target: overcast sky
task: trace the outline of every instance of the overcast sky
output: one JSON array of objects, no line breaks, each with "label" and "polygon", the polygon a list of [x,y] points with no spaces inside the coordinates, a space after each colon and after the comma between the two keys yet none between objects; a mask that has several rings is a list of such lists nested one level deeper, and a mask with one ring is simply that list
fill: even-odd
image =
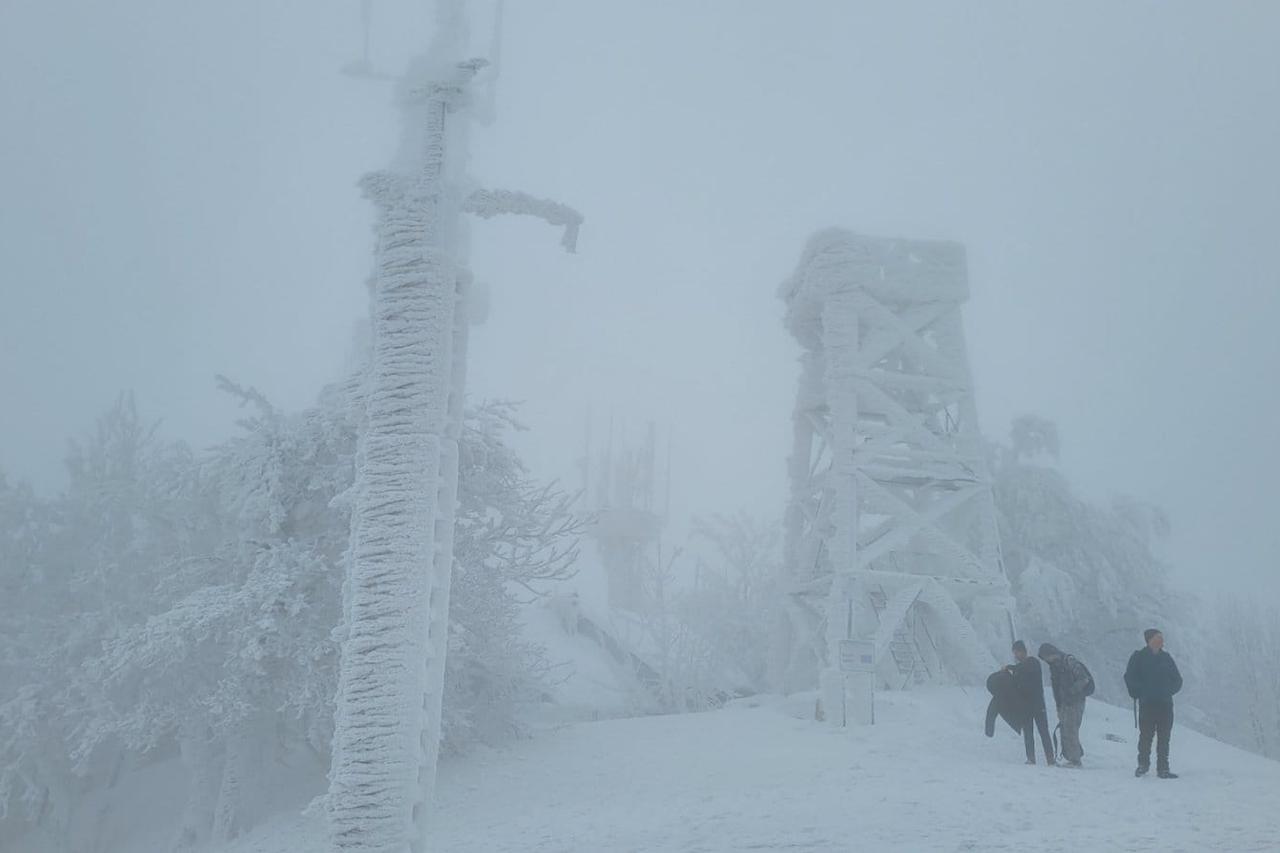
[{"label": "overcast sky", "polygon": [[[1127,493],[1164,505],[1176,528],[1165,553],[1190,582],[1253,581],[1280,598],[1276,483],[1280,483],[1280,255],[1280,3],[938,3],[795,0],[509,0],[495,123],[473,134],[472,171],[484,184],[558,198],[586,214],[578,256],[564,255],[553,230],[527,219],[474,224],[473,267],[492,292],[491,318],[472,337],[471,396],[521,398],[530,428],[520,443],[538,473],[574,480],[586,413],[658,423],[673,436],[675,511],[782,511],[798,348],[784,330],[776,285],[792,271],[808,233],[831,224],[888,236],[951,238],[968,245],[972,294],[965,321],[983,429],[1002,438],[1012,416],[1034,411],[1060,424],[1066,473],[1089,496]],[[0,468],[54,489],[68,436],[84,432],[121,389],[134,389],[145,414],[199,447],[228,435],[237,409],[214,389],[215,372],[258,387],[284,408],[302,408],[341,368],[365,302],[373,211],[354,186],[359,175],[386,163],[397,137],[389,88],[338,73],[361,49],[357,1],[230,0],[214,3],[1,0],[0,30]],[[427,3],[374,0],[373,61],[397,72],[428,35]],[[477,44],[485,44],[488,3],[476,2]]]}]

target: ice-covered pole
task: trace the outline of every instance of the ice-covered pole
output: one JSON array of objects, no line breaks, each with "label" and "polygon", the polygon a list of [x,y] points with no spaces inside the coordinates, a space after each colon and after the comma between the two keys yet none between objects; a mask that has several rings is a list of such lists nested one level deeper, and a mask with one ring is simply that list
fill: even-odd
[{"label": "ice-covered pole", "polygon": [[477,190],[465,176],[468,109],[473,80],[486,61],[463,58],[467,40],[463,0],[438,0],[434,43],[400,81],[399,98],[403,116],[402,145],[390,168],[362,178],[363,193],[378,206],[376,265],[371,296],[372,343],[364,396],[344,597],[344,620],[327,809],[333,850],[366,853],[422,853],[425,849],[440,737],[458,477],[458,442],[461,429],[467,341],[465,303],[469,282],[462,212],[533,214],[565,228],[564,245],[572,251],[582,216],[562,205],[514,192]]},{"label": "ice-covered pole", "polygon": [[425,823],[433,788],[438,745],[457,469],[457,432],[450,423],[457,409],[456,334],[459,294],[457,221],[460,209],[448,128],[480,63],[458,63],[460,3],[440,3],[434,50],[415,64],[400,85],[405,140],[392,168],[363,178],[362,190],[378,207],[376,266],[371,297],[372,342],[359,447],[348,566],[345,637],[342,644],[328,804],[333,849],[366,853],[418,853],[425,850]]}]

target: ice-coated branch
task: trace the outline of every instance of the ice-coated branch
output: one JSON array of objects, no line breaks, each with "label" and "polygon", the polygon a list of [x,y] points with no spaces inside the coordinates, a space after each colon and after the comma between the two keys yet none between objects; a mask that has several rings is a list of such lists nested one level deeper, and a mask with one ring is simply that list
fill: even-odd
[{"label": "ice-coated branch", "polygon": [[251,386],[243,386],[233,381],[221,374],[216,374],[215,378],[219,389],[237,398],[242,408],[249,405],[255,406],[259,411],[262,417],[269,420],[274,419],[278,416],[278,412],[266,397],[257,389]]},{"label": "ice-coated branch", "polygon": [[474,192],[464,201],[463,210],[486,219],[506,214],[535,216],[554,226],[565,228],[561,244],[568,252],[575,253],[578,234],[583,217],[578,211],[557,202],[532,196],[523,192],[507,190],[480,190]]}]

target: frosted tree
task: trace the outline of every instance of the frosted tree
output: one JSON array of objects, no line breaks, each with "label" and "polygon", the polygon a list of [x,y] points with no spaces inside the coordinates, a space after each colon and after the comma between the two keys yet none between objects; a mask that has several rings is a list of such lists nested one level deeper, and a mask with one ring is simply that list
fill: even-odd
[{"label": "frosted tree", "polygon": [[658,554],[642,554],[636,564],[640,573],[639,608],[628,614],[615,614],[625,632],[630,660],[614,655],[621,665],[617,675],[631,688],[633,705],[640,713],[673,713],[701,711],[722,706],[729,697],[756,692],[755,676],[762,673],[768,635],[749,623],[769,608],[763,600],[774,584],[756,573],[768,567],[768,557],[756,548],[777,546],[780,532],[740,516],[729,519],[696,520],[688,548],[659,549]]},{"label": "frosted tree", "polygon": [[[1091,666],[1100,698],[1122,704],[1129,702],[1121,677],[1129,654],[1140,645],[1142,630],[1153,625],[1190,626],[1188,601],[1171,587],[1167,568],[1154,553],[1153,544],[1168,531],[1168,521],[1160,510],[1131,499],[1118,498],[1109,506],[1096,506],[1077,497],[1065,477],[1050,463],[1058,448],[1057,427],[1043,419],[1027,417],[1014,422],[1010,447],[999,449],[993,484],[1005,565],[1017,598],[1021,624],[1019,629],[1029,644],[1050,640],[1075,654]],[[1195,666],[1196,655],[1181,653],[1178,660],[1188,672]]]},{"label": "frosted tree", "polygon": [[[13,687],[35,680],[38,655],[44,645],[55,633],[55,627],[46,622],[52,615],[53,609],[43,595],[47,588],[42,582],[45,571],[42,552],[48,547],[53,519],[51,508],[25,483],[11,484],[0,470],[0,635],[6,639],[0,646],[0,702],[10,698]],[[0,810],[5,806],[0,797]]]},{"label": "frosted tree", "polygon": [[59,665],[61,656],[50,652],[59,638],[57,615],[70,597],[47,582],[55,572],[50,551],[57,528],[55,509],[24,484],[10,484],[0,472],[0,637],[4,638],[0,646],[0,826],[21,822],[37,825],[40,830],[55,836],[70,817],[74,776],[61,744],[67,734],[63,717],[55,712],[65,673]]},{"label": "frosted tree", "polygon": [[[128,398],[122,398],[71,455],[72,486],[55,500],[42,500],[28,488],[0,481],[0,710],[0,847],[17,831],[72,852],[129,792],[112,788],[134,767],[169,753],[179,755],[185,771],[186,802],[175,819],[171,850],[189,850],[233,838],[245,828],[244,806],[278,779],[273,756],[322,776],[331,747],[343,561],[348,545],[361,384],[344,380],[325,389],[317,405],[296,415],[282,414],[258,393],[223,380],[222,387],[249,406],[238,434],[199,457],[153,436]],[[538,701],[549,667],[541,649],[520,637],[519,605],[571,571],[581,526],[569,510],[573,496],[532,480],[506,438],[520,426],[509,403],[471,408],[460,436],[459,503],[442,731],[447,747],[460,753],[479,741],[496,743],[519,729],[523,702]]]},{"label": "frosted tree", "polygon": [[1212,664],[1203,668],[1203,684],[1192,681],[1188,685],[1208,714],[1212,734],[1228,742],[1272,758],[1280,758],[1280,669],[1273,665],[1280,656],[1280,609],[1226,594],[1218,603],[1205,635],[1209,648],[1207,658]]},{"label": "frosted tree", "polygon": [[398,86],[403,120],[402,146],[392,169],[364,177],[364,192],[378,207],[376,266],[372,289],[370,358],[363,389],[364,417],[361,425],[344,604],[345,629],[340,658],[328,807],[334,847],[368,853],[423,851],[441,733],[441,710],[445,675],[466,344],[465,306],[469,280],[460,214],[467,211],[486,217],[505,213],[534,215],[565,228],[564,247],[572,251],[581,217],[569,209],[516,192],[479,190],[465,176],[468,105],[473,78],[488,63],[462,56],[467,43],[464,4],[458,0],[440,0],[432,49],[414,64]]},{"label": "frosted tree", "polygon": [[575,496],[560,490],[555,483],[536,484],[506,439],[510,432],[524,428],[516,419],[514,405],[502,401],[478,405],[468,412],[460,447],[459,502],[444,701],[444,750],[458,754],[476,742],[496,743],[518,730],[520,705],[539,700],[552,670],[541,648],[521,638],[520,606],[546,594],[551,584],[570,578],[584,526],[571,510]]},{"label": "frosted tree", "polygon": [[13,649],[25,649],[26,661],[0,683],[0,813],[15,803],[51,838],[64,837],[82,791],[91,784],[118,779],[127,748],[106,720],[93,682],[94,662],[132,623],[163,607],[172,569],[205,546],[206,534],[197,505],[194,457],[184,445],[159,441],[141,420],[131,398],[125,395],[100,419],[90,437],[73,445],[67,461],[70,484],[62,495],[47,504],[19,491],[14,512],[1,520],[0,538],[13,541],[15,563],[0,563],[7,584],[15,575],[22,594],[7,600],[24,611],[16,619]]},{"label": "frosted tree", "polygon": [[223,388],[254,407],[251,415],[241,420],[242,434],[216,447],[203,462],[195,489],[217,538],[210,551],[169,563],[163,596],[153,613],[119,633],[92,668],[109,710],[96,730],[109,732],[139,754],[177,740],[188,777],[187,801],[173,842],[175,851],[233,839],[242,828],[241,808],[256,761],[283,728],[317,750],[326,748],[336,656],[330,634],[339,617],[338,567],[350,517],[330,505],[335,495],[349,487],[354,428],[343,417],[344,407],[333,405],[286,418],[259,394],[223,380]]},{"label": "frosted tree", "polygon": [[681,607],[694,627],[716,652],[721,673],[731,672],[740,678],[732,687],[761,691],[766,689],[771,638],[767,627],[781,616],[777,590],[778,564],[781,558],[782,531],[779,525],[741,511],[727,516],[718,515],[694,519],[691,540],[697,566],[694,588],[686,595]]}]

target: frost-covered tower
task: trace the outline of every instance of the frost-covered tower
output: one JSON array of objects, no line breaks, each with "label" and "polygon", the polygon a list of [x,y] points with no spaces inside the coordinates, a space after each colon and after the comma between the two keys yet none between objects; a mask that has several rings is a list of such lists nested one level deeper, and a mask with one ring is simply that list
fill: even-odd
[{"label": "frost-covered tower", "polygon": [[479,189],[464,171],[474,79],[489,63],[464,57],[468,42],[463,0],[439,0],[434,44],[398,83],[404,128],[399,152],[389,170],[365,176],[361,187],[378,208],[376,262],[371,294],[371,342],[352,500],[352,528],[344,595],[344,620],[327,809],[334,849],[364,853],[420,853],[426,849],[427,821],[436,773],[446,654],[467,336],[467,244],[462,212],[487,217],[508,213],[533,215],[565,228],[563,245],[572,252],[581,217],[569,208],[517,192]]},{"label": "frost-covered tower", "polygon": [[900,688],[915,683],[969,682],[988,673],[1007,650],[1012,631],[1012,601],[1001,561],[994,505],[978,429],[960,311],[967,294],[964,247],[953,243],[872,238],[834,229],[811,237],[794,275],[779,290],[787,305],[787,325],[804,348],[789,470],[791,486],[784,565],[788,617],[780,629],[774,675],[783,689],[802,689],[820,680],[829,704],[839,688],[838,650],[843,639],[874,641],[876,677],[881,687]]}]

